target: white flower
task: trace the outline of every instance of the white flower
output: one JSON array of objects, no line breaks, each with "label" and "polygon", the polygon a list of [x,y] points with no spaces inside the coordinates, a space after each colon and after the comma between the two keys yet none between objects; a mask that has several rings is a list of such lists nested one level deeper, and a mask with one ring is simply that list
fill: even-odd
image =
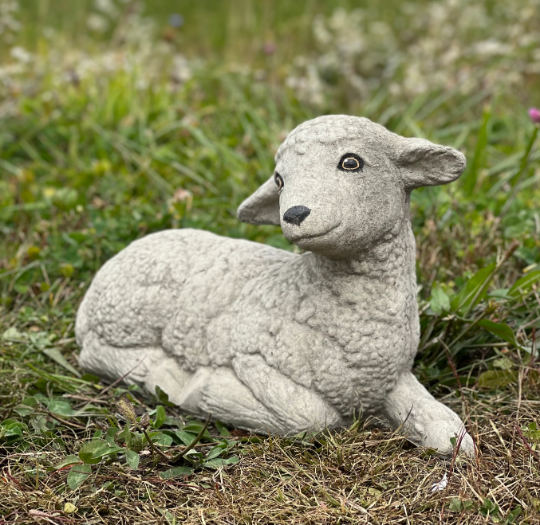
[{"label": "white flower", "polygon": [[115,17],[117,13],[117,8],[112,0],[94,0],[94,4],[96,9],[107,15],[111,17]]},{"label": "white flower", "polygon": [[511,50],[510,46],[495,40],[490,39],[485,41],[477,42],[473,47],[473,53],[486,56],[505,55],[509,54]]},{"label": "white flower", "polygon": [[448,481],[447,475],[446,472],[441,480],[442,481],[437,482],[432,485],[431,493],[433,493],[438,492],[443,490],[447,487]]},{"label": "white flower", "polygon": [[88,28],[94,31],[99,32],[103,32],[108,29],[109,23],[106,18],[100,15],[96,14],[90,14],[87,19],[87,24]]},{"label": "white flower", "polygon": [[32,55],[23,48],[19,46],[16,46],[11,48],[10,53],[13,58],[22,63],[28,63],[31,61]]},{"label": "white flower", "polygon": [[174,79],[178,82],[183,83],[189,80],[192,76],[192,72],[189,63],[185,57],[181,55],[177,55],[173,58],[172,67],[172,75]]}]

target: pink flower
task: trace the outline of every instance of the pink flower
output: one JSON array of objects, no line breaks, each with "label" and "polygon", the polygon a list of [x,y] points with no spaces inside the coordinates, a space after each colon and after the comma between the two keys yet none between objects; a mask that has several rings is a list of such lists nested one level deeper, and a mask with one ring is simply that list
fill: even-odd
[{"label": "pink flower", "polygon": [[263,53],[269,56],[274,54],[276,51],[276,46],[273,42],[269,41],[268,41],[263,44],[263,45],[262,49]]},{"label": "pink flower", "polygon": [[534,108],[530,108],[528,112],[531,119],[533,123],[538,124],[540,124],[540,109],[536,108],[532,107]]}]

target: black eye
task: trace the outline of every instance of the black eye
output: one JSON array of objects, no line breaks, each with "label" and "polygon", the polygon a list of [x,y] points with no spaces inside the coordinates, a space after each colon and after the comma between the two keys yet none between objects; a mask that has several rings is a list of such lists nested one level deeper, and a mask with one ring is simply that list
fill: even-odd
[{"label": "black eye", "polygon": [[274,178],[275,182],[278,187],[279,190],[282,190],[284,186],[284,182],[283,179],[280,174],[276,172],[274,176]]},{"label": "black eye", "polygon": [[357,155],[353,153],[348,153],[343,156],[339,162],[338,167],[341,171],[358,172],[362,170],[364,166],[364,162],[362,158]]}]

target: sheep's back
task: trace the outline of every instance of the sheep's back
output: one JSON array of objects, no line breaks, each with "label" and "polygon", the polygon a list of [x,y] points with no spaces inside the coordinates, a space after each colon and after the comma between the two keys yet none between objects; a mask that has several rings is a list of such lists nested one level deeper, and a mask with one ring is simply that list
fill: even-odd
[{"label": "sheep's back", "polygon": [[82,303],[77,316],[76,332],[79,344],[83,343],[85,334],[92,329],[106,344],[119,347],[162,346],[182,359],[182,347],[192,352],[202,351],[206,340],[206,328],[213,319],[228,309],[242,287],[265,267],[294,256],[290,253],[253,242],[222,237],[205,231],[185,229],[159,232],[135,241],[105,264],[96,275]]}]

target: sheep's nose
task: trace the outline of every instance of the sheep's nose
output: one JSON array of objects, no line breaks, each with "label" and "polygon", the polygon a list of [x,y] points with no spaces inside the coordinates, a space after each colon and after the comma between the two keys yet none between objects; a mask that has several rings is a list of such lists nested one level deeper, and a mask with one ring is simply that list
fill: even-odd
[{"label": "sheep's nose", "polygon": [[288,209],[285,213],[283,217],[284,221],[291,224],[299,225],[308,217],[312,210],[304,206],[295,206]]}]

